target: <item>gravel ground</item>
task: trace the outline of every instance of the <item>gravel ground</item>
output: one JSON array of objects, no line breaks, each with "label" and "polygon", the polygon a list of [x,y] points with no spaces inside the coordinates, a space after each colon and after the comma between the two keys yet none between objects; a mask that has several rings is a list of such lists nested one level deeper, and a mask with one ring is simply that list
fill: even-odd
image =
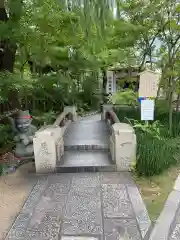
[{"label": "gravel ground", "polygon": [[8,231],[12,225],[15,219],[19,213],[24,203],[37,180],[38,179],[30,174],[34,171],[34,165],[33,163],[29,163],[22,166],[15,172],[5,176],[0,176],[0,223],[1,221],[0,228],[0,240],[6,239],[5,238],[5,237]]}]

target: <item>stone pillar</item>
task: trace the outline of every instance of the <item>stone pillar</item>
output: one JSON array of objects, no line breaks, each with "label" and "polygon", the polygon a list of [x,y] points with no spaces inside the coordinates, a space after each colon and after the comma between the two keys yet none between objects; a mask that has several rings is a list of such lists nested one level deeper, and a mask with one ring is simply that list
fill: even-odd
[{"label": "stone pillar", "polygon": [[112,110],[113,109],[113,105],[111,104],[104,104],[103,107],[101,115],[101,120],[106,120],[106,114],[107,110]]},{"label": "stone pillar", "polygon": [[67,106],[65,107],[64,108],[64,113],[66,114],[71,113],[73,117],[73,119],[71,120],[76,121],[78,116],[77,114],[77,110],[76,106]]},{"label": "stone pillar", "polygon": [[64,153],[64,145],[62,131],[60,127],[58,126],[48,126],[47,128],[37,131],[33,140],[34,152],[36,171],[38,173],[44,173],[55,172],[56,170],[56,166],[58,161],[60,161]]},{"label": "stone pillar", "polygon": [[136,159],[136,136],[133,127],[132,128],[129,124],[121,123],[115,123],[112,127],[112,135],[110,139],[110,148],[112,159],[116,164],[117,168],[117,171],[130,171],[131,169],[132,164]]}]

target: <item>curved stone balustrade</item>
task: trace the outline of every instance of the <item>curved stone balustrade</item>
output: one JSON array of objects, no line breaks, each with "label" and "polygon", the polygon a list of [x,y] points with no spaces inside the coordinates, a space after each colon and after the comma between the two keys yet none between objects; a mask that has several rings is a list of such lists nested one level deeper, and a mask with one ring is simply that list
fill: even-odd
[{"label": "curved stone balustrade", "polygon": [[56,166],[59,161],[61,161],[62,157],[64,154],[64,142],[63,137],[66,130],[68,126],[71,121],[76,121],[77,117],[76,107],[72,106],[69,106],[65,107],[63,112],[60,114],[56,120],[53,125],[45,126],[36,132],[35,136],[33,140],[34,154],[36,170],[37,173],[42,173],[55,172],[56,170]]},{"label": "curved stone balustrade", "polygon": [[130,124],[120,123],[120,122],[116,114],[113,110],[113,105],[104,105],[103,107],[102,116],[102,120],[106,120],[109,125],[111,129],[110,144],[110,148],[111,156],[113,161],[116,165],[118,171],[130,171],[133,161],[135,161],[136,157],[136,136],[133,128]]}]

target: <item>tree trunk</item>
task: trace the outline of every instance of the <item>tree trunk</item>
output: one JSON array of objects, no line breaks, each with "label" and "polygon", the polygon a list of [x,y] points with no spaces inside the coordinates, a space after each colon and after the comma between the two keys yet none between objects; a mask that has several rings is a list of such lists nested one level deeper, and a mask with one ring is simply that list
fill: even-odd
[{"label": "tree trunk", "polygon": [[176,105],[176,112],[180,111],[179,110],[180,102],[180,93],[178,93]]},{"label": "tree trunk", "polygon": [[169,95],[169,132],[171,136],[172,134],[172,124],[173,110],[172,98],[173,96],[173,91],[171,91]]},{"label": "tree trunk", "polygon": [[[16,44],[12,44],[14,43],[10,42],[10,39],[4,39],[0,41],[0,72],[6,71],[12,73],[13,71],[15,59],[16,49]],[[15,90],[10,92],[9,92],[8,96],[9,104],[10,104],[12,109],[20,108],[20,103],[18,98],[18,94],[17,90]],[[0,21],[4,22],[8,24],[8,18],[6,10],[4,4],[4,0],[0,0]]]},{"label": "tree trunk", "polygon": [[106,92],[107,78],[105,69],[103,67],[102,71],[103,79],[103,94],[102,92],[103,96],[103,102],[106,103],[106,99],[107,93]]}]

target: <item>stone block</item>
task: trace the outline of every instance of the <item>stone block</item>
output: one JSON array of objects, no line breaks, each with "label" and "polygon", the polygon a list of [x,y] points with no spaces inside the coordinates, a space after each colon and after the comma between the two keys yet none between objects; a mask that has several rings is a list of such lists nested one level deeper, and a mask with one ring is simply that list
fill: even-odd
[{"label": "stone block", "polygon": [[64,113],[67,114],[71,113],[72,115],[72,121],[76,121],[78,117],[77,113],[77,109],[76,106],[66,106],[64,109]]},{"label": "stone block", "polygon": [[101,116],[101,120],[106,120],[106,113],[108,110],[112,110],[113,109],[113,105],[111,104],[104,104],[102,110]]},{"label": "stone block", "polygon": [[115,123],[112,127],[112,133],[111,142],[112,140],[111,147],[111,154],[114,159],[112,160],[116,163],[118,172],[119,171],[129,171],[131,170],[131,166],[133,162],[136,158],[136,136],[133,127],[132,128],[129,124],[121,123]]},{"label": "stone block", "polygon": [[38,173],[44,173],[55,172],[57,162],[59,162],[64,153],[64,145],[62,133],[61,128],[57,126],[49,126],[48,128],[42,129],[36,132],[35,138],[33,140],[34,152],[36,171]]}]

